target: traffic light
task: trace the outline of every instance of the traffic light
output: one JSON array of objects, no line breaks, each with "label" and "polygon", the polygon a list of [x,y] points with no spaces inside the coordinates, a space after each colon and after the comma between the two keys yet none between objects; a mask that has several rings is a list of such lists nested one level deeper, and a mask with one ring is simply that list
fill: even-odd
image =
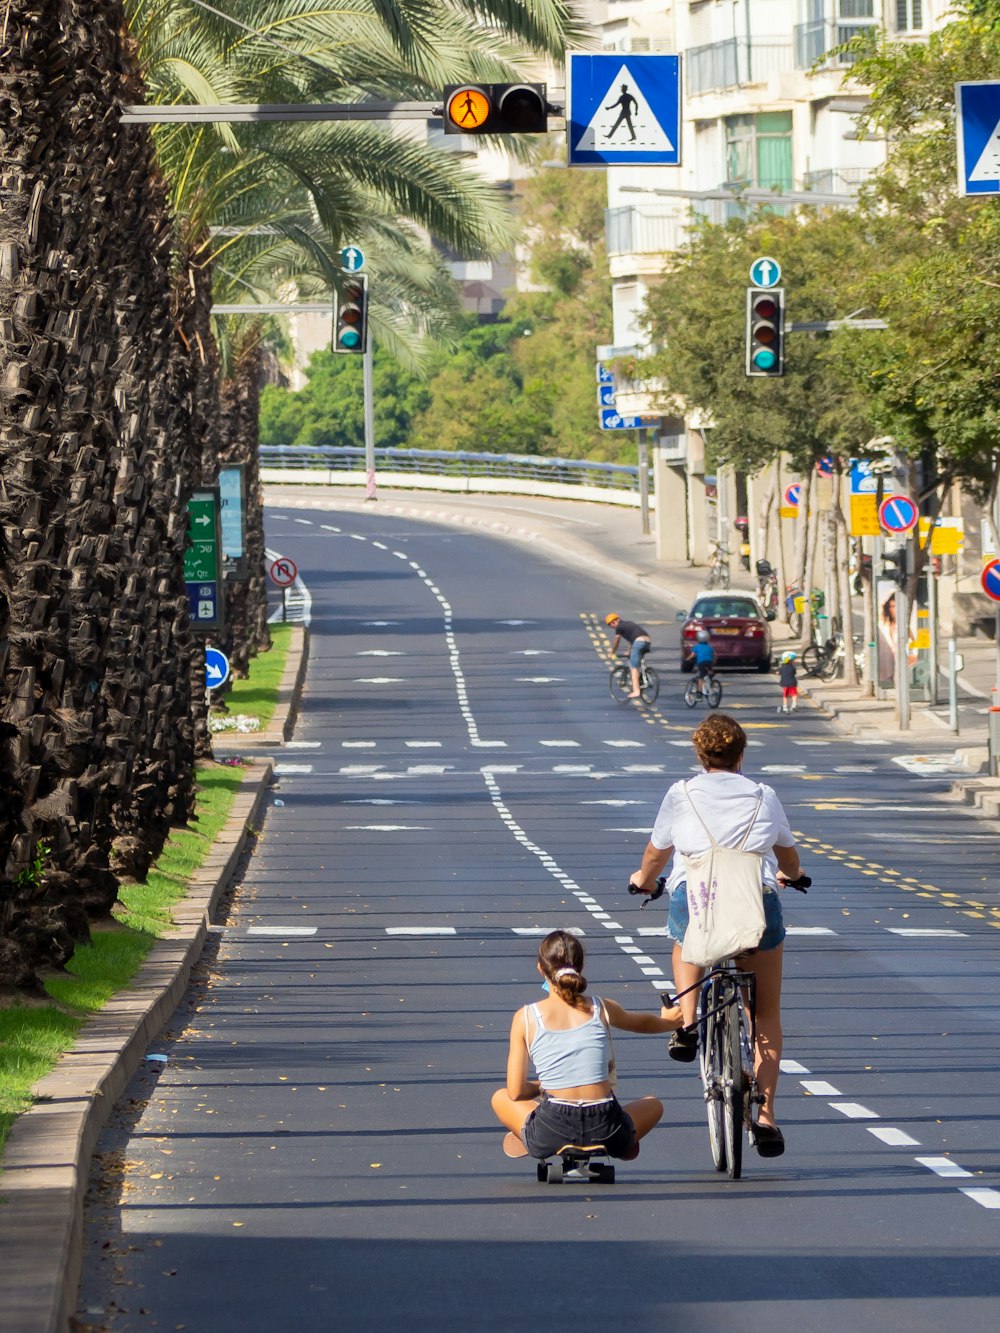
[{"label": "traffic light", "polygon": [[749,287],[747,291],[746,320],[746,372],[747,376],[774,377],[783,375],[784,365],[784,291],[780,288],[763,288]]},{"label": "traffic light", "polygon": [[545,83],[450,85],[444,89],[443,127],[446,134],[512,134],[543,133],[547,131],[548,106]]},{"label": "traffic light", "polygon": [[894,551],[884,551],[882,558],[883,562],[882,577],[895,583],[900,587],[904,587],[908,578],[908,559],[906,547],[902,547]]},{"label": "traffic light", "polygon": [[367,325],[368,279],[366,274],[353,274],[344,279],[336,293],[334,321],[333,350],[339,353],[364,354],[367,344]]}]

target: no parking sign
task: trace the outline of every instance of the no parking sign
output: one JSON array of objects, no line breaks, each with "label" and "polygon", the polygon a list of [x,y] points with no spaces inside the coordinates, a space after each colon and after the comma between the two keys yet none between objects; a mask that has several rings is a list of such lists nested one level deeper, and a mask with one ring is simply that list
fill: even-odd
[{"label": "no parking sign", "polygon": [[878,508],[878,515],[881,525],[886,531],[897,534],[909,533],[918,523],[919,513],[916,503],[906,495],[893,494],[884,498]]},{"label": "no parking sign", "polygon": [[981,576],[981,585],[986,595],[996,602],[1000,603],[1000,559],[993,558],[983,569]]}]

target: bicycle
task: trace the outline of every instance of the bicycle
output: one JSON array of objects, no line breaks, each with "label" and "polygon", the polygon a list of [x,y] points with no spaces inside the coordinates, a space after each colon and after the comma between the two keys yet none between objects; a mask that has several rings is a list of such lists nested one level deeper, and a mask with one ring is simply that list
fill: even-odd
[{"label": "bicycle", "polygon": [[756,573],[758,581],[758,599],[766,614],[767,610],[778,611],[778,582],[777,573],[768,561],[761,559],[756,562]]},{"label": "bicycle", "polygon": [[[750,1142],[754,1142],[756,1118],[763,1102],[754,1071],[754,1039],[756,1019],[756,974],[738,968],[733,959],[726,959],[713,966],[697,984],[699,991],[697,1026],[699,1053],[699,1069],[707,1115],[711,1156],[715,1169],[734,1180],[741,1177],[744,1129]],[[805,873],[795,880],[786,883],[804,894],[813,882]],[[662,896],[666,880],[660,877],[655,892],[647,895],[642,907]],[[642,892],[629,883],[629,894]],[[687,990],[673,997],[676,1003]]]},{"label": "bicycle", "polygon": [[[632,685],[630,668],[627,659],[623,659],[610,666],[609,687],[612,698],[621,703],[629,703]],[[639,685],[641,702],[650,705],[655,702],[659,694],[660,682],[658,673],[647,661],[648,653],[641,658],[639,669]]]},{"label": "bicycle", "polygon": [[[721,701],[723,691],[721,682],[717,678],[714,673],[710,672],[703,682],[696,675],[689,681],[684,693],[684,702],[690,708],[694,708],[703,698],[709,707],[714,708],[718,707]],[[704,688],[699,688],[700,683]]]},{"label": "bicycle", "polygon": [[[828,683],[843,674],[846,655],[846,648],[843,633],[838,633],[821,644],[811,644],[803,650],[801,659],[804,672],[808,676],[814,676]],[[856,638],[853,645],[857,670],[861,673],[863,664],[863,653]]]},{"label": "bicycle", "polygon": [[710,589],[718,587],[726,591],[730,586],[730,578],[729,557],[731,553],[728,547],[717,542],[713,542],[713,554],[706,578],[706,588]]}]

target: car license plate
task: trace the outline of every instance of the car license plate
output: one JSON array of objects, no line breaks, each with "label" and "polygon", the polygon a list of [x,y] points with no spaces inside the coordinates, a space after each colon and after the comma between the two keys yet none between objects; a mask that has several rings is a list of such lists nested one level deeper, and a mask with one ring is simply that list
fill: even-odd
[{"label": "car license plate", "polygon": [[741,631],[735,627],[720,627],[713,632],[720,635],[738,635]]}]

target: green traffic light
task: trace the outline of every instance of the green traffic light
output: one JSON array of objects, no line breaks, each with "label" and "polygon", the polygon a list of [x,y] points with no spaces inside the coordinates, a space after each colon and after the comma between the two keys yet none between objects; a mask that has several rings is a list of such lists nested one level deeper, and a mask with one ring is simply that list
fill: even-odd
[{"label": "green traffic light", "polygon": [[359,346],[361,340],[359,331],[355,328],[348,327],[343,329],[340,334],[339,339],[340,344],[345,347],[353,350]]},{"label": "green traffic light", "polygon": [[777,363],[777,356],[770,348],[762,347],[755,351],[752,357],[753,366],[762,371],[769,371],[773,369]]}]

